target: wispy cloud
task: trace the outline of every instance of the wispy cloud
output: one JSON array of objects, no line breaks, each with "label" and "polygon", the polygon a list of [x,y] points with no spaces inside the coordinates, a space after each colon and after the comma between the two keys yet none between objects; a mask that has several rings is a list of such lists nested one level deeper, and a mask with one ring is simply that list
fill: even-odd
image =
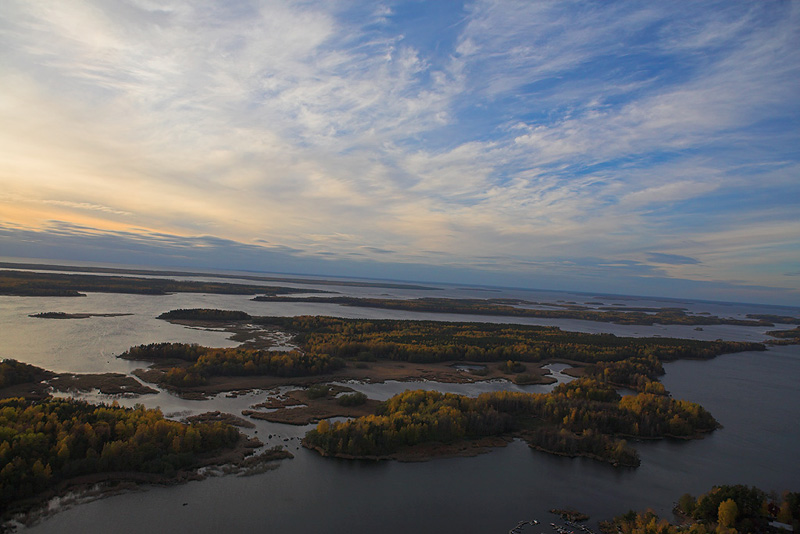
[{"label": "wispy cloud", "polygon": [[43,200],[42,203],[53,205],[83,210],[98,211],[118,215],[132,215],[128,212],[119,210],[106,206],[85,202],[76,202],[61,200]]}]

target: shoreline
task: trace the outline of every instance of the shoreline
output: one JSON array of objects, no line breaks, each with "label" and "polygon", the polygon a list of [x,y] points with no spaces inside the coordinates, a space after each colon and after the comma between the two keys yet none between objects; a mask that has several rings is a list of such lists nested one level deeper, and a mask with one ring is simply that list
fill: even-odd
[{"label": "shoreline", "polygon": [[158,393],[158,390],[143,384],[131,376],[120,373],[57,373],[42,369],[29,381],[11,385],[0,389],[0,399],[21,397],[32,400],[39,400],[47,397],[53,393],[69,394],[75,392],[88,392],[96,390],[105,395],[135,397]]}]

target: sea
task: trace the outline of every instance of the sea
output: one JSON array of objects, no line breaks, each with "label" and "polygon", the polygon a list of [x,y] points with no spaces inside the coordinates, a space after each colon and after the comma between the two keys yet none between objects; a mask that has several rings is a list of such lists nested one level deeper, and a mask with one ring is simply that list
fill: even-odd
[{"label": "sea", "polygon": [[[295,455],[252,477],[212,472],[203,480],[168,487],[144,486],[100,498],[82,493],[55,498],[30,524],[15,524],[18,533],[216,533],[221,532],[276,533],[506,533],[523,521],[539,520],[539,525],[524,525],[518,533],[551,534],[550,522],[560,522],[550,508],[573,508],[591,516],[589,526],[628,511],[650,509],[671,520],[674,503],[686,492],[696,496],[722,484],[744,484],[775,492],[800,491],[800,464],[796,461],[800,440],[800,346],[775,346],[766,351],[729,354],[707,361],[677,361],[665,364],[662,382],[675,398],[701,403],[724,426],[701,440],[634,441],[641,458],[640,468],[617,468],[591,459],[559,457],[534,450],[519,440],[476,457],[435,459],[427,462],[361,461],[324,458],[299,446],[309,427],[254,421],[256,428],[245,430],[271,447],[280,444]],[[115,357],[134,345],[157,342],[184,342],[216,347],[237,346],[224,331],[190,328],[155,319],[161,313],[176,308],[212,308],[243,311],[260,316],[322,315],[357,318],[417,319],[546,325],[572,331],[612,333],[616,335],[764,341],[767,330],[793,327],[777,327],[626,325],[586,321],[423,313],[350,307],[332,304],[254,302],[250,296],[180,293],[162,296],[88,293],[86,297],[0,297],[0,358],[12,358],[58,372],[90,373],[111,372],[129,373],[148,364]],[[409,299],[421,297],[478,298],[511,298],[542,303],[626,307],[679,307],[695,312],[742,319],[749,313],[800,316],[800,308],[628,296],[433,284],[418,288],[314,285],[310,283],[263,283],[328,291],[347,296]],[[253,391],[237,396],[222,394],[206,400],[185,400],[162,390],[156,394],[134,397],[104,395],[94,392],[72,394],[91,401],[159,407],[167,417],[176,419],[215,410],[238,414],[276,392]],[[518,386],[502,380],[466,384],[441,384],[434,382],[347,383],[372,398],[384,399],[407,389],[433,389],[470,395],[497,390],[548,392],[554,385]],[[46,311],[130,315],[66,320],[37,319],[29,315]],[[568,380],[560,363],[550,368],[559,383]],[[188,280],[218,280],[210,275],[179,277]]]}]

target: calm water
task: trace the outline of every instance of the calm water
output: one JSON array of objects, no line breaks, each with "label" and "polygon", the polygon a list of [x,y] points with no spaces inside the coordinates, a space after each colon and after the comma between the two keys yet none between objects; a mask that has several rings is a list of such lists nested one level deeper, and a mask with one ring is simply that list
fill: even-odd
[{"label": "calm water", "polygon": [[[800,350],[796,347],[781,347],[762,352],[726,355],[707,362],[685,361],[666,364],[663,382],[674,396],[702,403],[725,427],[703,440],[687,442],[662,441],[636,444],[643,462],[639,469],[622,471],[591,460],[560,458],[533,451],[520,441],[474,458],[441,459],[423,463],[365,462],[324,459],[297,446],[307,428],[258,421],[254,432],[269,445],[284,444],[297,456],[270,472],[250,477],[221,476],[176,487],[147,489],[70,507],[24,531],[29,532],[269,532],[390,533],[426,532],[505,533],[523,519],[553,520],[546,510],[552,507],[576,507],[598,520],[632,509],[652,508],[665,515],[683,492],[701,493],[720,483],[749,483],[768,490],[799,489],[800,467],[795,460],[800,438],[800,391],[795,382],[800,373]],[[92,294],[85,298],[0,298],[0,329],[3,335],[0,357],[11,357],[58,371],[91,372],[111,371],[126,372],[142,365],[113,357],[132,345],[160,341],[196,342],[213,346],[232,346],[225,333],[183,328],[153,319],[160,313],[173,308],[206,307],[242,310],[259,315],[329,314],[350,317],[395,318],[434,318],[442,320],[508,322],[501,318],[437,314],[433,315],[302,303],[258,303],[241,296],[197,295],[181,294],[162,297]],[[569,330],[716,339],[762,340],[764,329],[725,327],[640,327],[578,321],[519,320],[527,324],[553,324]],[[230,399],[223,395],[207,401],[187,401],[163,392],[135,399],[121,399],[122,404],[143,403],[176,418],[215,409],[236,413],[265,398],[265,391]],[[385,398],[408,387],[426,387],[471,394],[494,389],[521,389],[505,382],[465,385],[391,383],[352,386],[376,398]],[[512,296],[536,301],[617,302],[610,297],[513,291],[488,292],[451,288],[434,295],[483,298]],[[746,313],[793,313],[779,309],[620,298],[628,306],[680,306],[727,316],[742,316]],[[42,311],[109,313],[124,312],[132,316],[75,320],[40,320],[26,315]],[[432,292],[347,287],[342,293],[360,296],[432,296]],[[529,528],[523,532],[549,532],[550,528]],[[527,386],[525,391],[542,391],[542,386]]]}]

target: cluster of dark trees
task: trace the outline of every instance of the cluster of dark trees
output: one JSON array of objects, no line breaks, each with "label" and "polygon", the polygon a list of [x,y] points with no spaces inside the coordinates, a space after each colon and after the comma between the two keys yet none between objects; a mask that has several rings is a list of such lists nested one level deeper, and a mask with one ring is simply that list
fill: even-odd
[{"label": "cluster of dark trees", "polygon": [[601,381],[616,386],[629,388],[636,391],[647,393],[666,394],[664,386],[656,378],[664,374],[663,366],[657,357],[651,354],[642,358],[633,358],[612,362],[598,362],[588,370],[588,374]]},{"label": "cluster of dark trees", "polygon": [[163,342],[159,343],[144,344],[132,347],[117,357],[124,359],[157,362],[168,362],[176,360],[195,362],[207,349],[197,344],[192,344]]},{"label": "cluster of dark trees", "polygon": [[0,510],[13,501],[32,496],[49,488],[61,481],[80,475],[100,472],[133,471],[171,475],[177,470],[195,465],[200,455],[231,447],[239,441],[239,433],[234,427],[220,423],[188,425],[165,419],[159,410],[147,410],[142,405],[130,410],[116,405],[95,405],[73,400],[51,398],[36,402],[15,398],[0,400]]},{"label": "cluster of dark trees", "polygon": [[793,526],[795,532],[800,526],[800,492],[784,492],[780,498],[775,494],[771,495],[757,488],[744,485],[717,485],[709,492],[696,498],[687,493],[680,498],[676,510],[695,521],[689,525],[678,526],[671,524],[665,519],[660,519],[651,511],[643,513],[630,512],[600,525],[604,532],[627,534],[711,534],[764,533],[776,531],[768,524],[774,520]]},{"label": "cluster of dark trees", "polygon": [[550,452],[575,456],[590,456],[619,465],[638,465],[639,461],[635,451],[624,442],[624,437],[651,438],[673,437],[690,438],[714,429],[719,425],[708,412],[695,403],[675,400],[664,394],[642,393],[621,398],[610,384],[586,376],[558,386],[549,394],[533,394],[505,391],[483,394],[475,398],[437,392],[407,391],[383,402],[377,414],[332,424],[323,421],[305,437],[305,444],[328,455],[351,456],[386,456],[411,446],[432,442],[446,442],[507,434],[523,437],[533,447]]},{"label": "cluster of dark trees", "polygon": [[458,395],[419,390],[404,392],[386,401],[378,414],[331,424],[326,420],[321,420],[316,429],[309,432],[304,439],[304,444],[330,455],[379,456],[390,454],[408,446],[434,441],[445,442],[498,434],[511,430],[511,417],[495,411],[482,413],[470,407],[471,399]]},{"label": "cluster of dark trees", "polygon": [[44,371],[40,368],[11,359],[0,360],[0,388],[4,388],[10,386],[23,383],[31,382],[38,379]]},{"label": "cluster of dark trees", "polygon": [[[627,308],[623,310],[606,308],[602,312],[578,306],[563,306],[569,309],[554,310],[520,307],[506,303],[502,300],[431,298],[405,299],[390,299],[347,297],[285,297],[274,295],[255,296],[252,300],[271,302],[307,302],[335,304],[349,306],[422,312],[545,318],[556,319],[574,319],[636,325],[649,325],[658,324],[703,325],[726,324],[742,326],[774,326],[767,320],[759,318],[747,319],[721,318],[716,316],[687,314],[682,308],[664,308],[648,309]],[[535,304],[522,301],[510,301],[514,303]]]},{"label": "cluster of dark trees", "polygon": [[252,319],[257,324],[277,326],[295,334],[295,341],[304,351],[352,360],[370,361],[381,359],[415,362],[464,361],[517,361],[536,362],[554,358],[562,358],[591,363],[653,356],[662,361],[684,358],[711,358],[724,353],[765,349],[764,344],[732,341],[704,341],[683,339],[618,337],[612,334],[594,334],[563,331],[555,327],[483,323],[448,323],[433,321],[347,319],[316,316],[262,317]]},{"label": "cluster of dark trees", "polygon": [[522,373],[526,370],[526,366],[520,362],[512,360],[508,360],[501,363],[498,367],[501,372],[508,374],[515,374]]},{"label": "cluster of dark trees", "polygon": [[51,319],[66,319],[71,317],[70,314],[63,312],[42,312],[38,313],[29,315],[29,317]]},{"label": "cluster of dark trees", "polygon": [[156,343],[133,347],[119,357],[130,359],[169,363],[176,360],[193,363],[189,365],[178,365],[167,369],[164,378],[164,383],[177,387],[188,387],[206,384],[211,376],[242,376],[265,375],[288,377],[315,375],[330,373],[346,365],[341,359],[313,352],[289,351],[272,351],[236,348],[210,348],[192,344],[170,343]]},{"label": "cluster of dark trees", "polygon": [[161,314],[156,318],[166,320],[187,320],[210,321],[241,321],[251,319],[251,316],[245,312],[239,311],[212,309],[176,309]]},{"label": "cluster of dark trees", "polygon": [[368,400],[367,395],[361,392],[353,392],[351,393],[346,393],[342,394],[337,397],[337,402],[342,406],[358,406],[364,404]]},{"label": "cluster of dark trees", "polygon": [[597,433],[589,429],[580,434],[576,434],[564,428],[542,427],[528,433],[527,441],[531,447],[541,451],[570,456],[583,456],[599,459],[619,466],[636,467],[641,463],[637,452],[624,440],[615,438],[611,436]]}]

